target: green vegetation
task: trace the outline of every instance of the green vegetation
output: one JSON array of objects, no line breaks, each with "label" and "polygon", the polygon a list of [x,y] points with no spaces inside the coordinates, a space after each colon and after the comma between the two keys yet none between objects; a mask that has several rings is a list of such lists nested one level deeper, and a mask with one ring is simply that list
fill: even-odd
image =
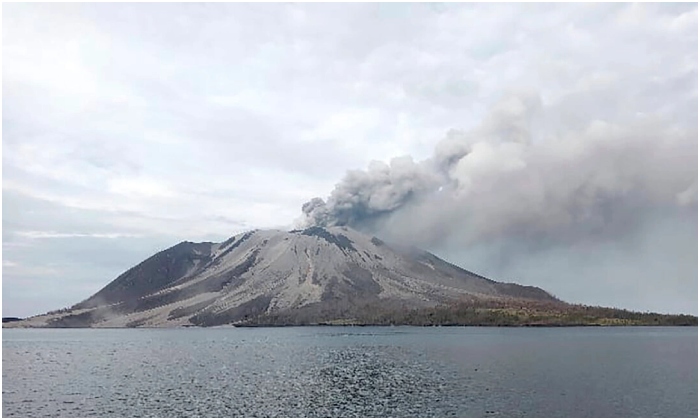
[{"label": "green vegetation", "polygon": [[436,307],[407,310],[401,310],[396,308],[384,309],[375,306],[363,308],[362,316],[350,317],[345,314],[323,314],[326,316],[312,317],[323,321],[310,323],[308,317],[298,318],[290,314],[266,315],[249,319],[237,325],[255,326],[311,325],[372,325],[455,326],[698,326],[698,317],[689,315],[668,315],[646,312],[636,312],[613,308],[578,305],[572,305],[557,301],[549,302],[526,300],[493,300],[489,301],[475,301],[441,305]]},{"label": "green vegetation", "polygon": [[526,308],[522,307],[486,308],[478,308],[462,306],[451,307],[444,306],[426,310],[412,311],[397,319],[388,318],[396,324],[419,325],[472,325],[495,326],[588,326],[681,325],[692,325],[697,326],[697,317],[686,315],[668,315],[634,312],[617,309],[575,305],[571,305],[567,308]]}]

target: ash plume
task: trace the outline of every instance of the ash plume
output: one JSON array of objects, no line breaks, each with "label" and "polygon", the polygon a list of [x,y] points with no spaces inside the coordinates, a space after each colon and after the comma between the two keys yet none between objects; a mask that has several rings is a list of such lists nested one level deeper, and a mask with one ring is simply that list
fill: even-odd
[{"label": "ash plume", "polygon": [[377,161],[371,162],[367,171],[349,171],[343,180],[332,192],[327,202],[317,197],[304,204],[302,209],[307,218],[305,222],[305,226],[367,226],[400,209],[409,202],[425,195],[441,185],[441,177],[432,169],[428,167],[428,162],[415,163],[411,157],[399,157],[391,160],[390,165]]},{"label": "ash plume", "polygon": [[362,230],[380,229],[390,216],[418,203],[444,205],[444,195],[451,194],[456,199],[471,181],[468,174],[462,174],[469,162],[461,162],[473,152],[489,154],[488,145],[505,143],[502,156],[508,157],[508,149],[530,142],[529,124],[533,111],[540,106],[539,98],[525,95],[510,97],[498,104],[480,127],[470,133],[453,130],[436,146],[434,156],[421,162],[416,162],[409,156],[393,158],[389,165],[378,161],[371,162],[367,170],[350,170],[331,193],[327,201],[319,197],[314,198],[302,206],[304,217],[302,226],[340,226],[347,225]]},{"label": "ash plume", "polygon": [[[519,277],[517,260],[550,250],[571,250],[590,249],[596,245],[613,244],[607,258],[618,252],[634,252],[635,240],[654,240],[647,234],[670,220],[687,226],[691,243],[685,235],[678,247],[693,246],[693,236],[697,240],[697,126],[683,127],[659,116],[622,116],[615,120],[592,119],[571,121],[554,107],[544,107],[538,95],[531,93],[517,93],[505,97],[478,126],[468,131],[451,130],[436,146],[433,156],[417,162],[410,157],[395,158],[388,164],[373,161],[365,171],[349,171],[325,200],[317,197],[303,205],[302,225],[348,226],[389,239],[437,250],[465,250],[483,257],[469,262],[496,275]],[[697,259],[686,264],[682,276],[697,276]]]},{"label": "ash plume", "polygon": [[366,171],[349,171],[326,200],[315,198],[303,205],[304,225],[333,226],[347,225],[362,230],[384,229],[394,226],[412,237],[412,230],[421,229],[421,234],[432,231],[438,234],[430,240],[438,240],[444,235],[439,225],[450,225],[450,232],[456,227],[465,242],[506,235],[530,234],[560,239],[586,232],[593,235],[618,234],[618,230],[634,222],[640,208],[679,207],[697,212],[697,130],[684,130],[653,119],[643,119],[622,125],[595,119],[580,129],[546,131],[540,122],[547,117],[538,96],[530,94],[508,96],[497,105],[481,125],[468,132],[452,131],[436,146],[434,156],[416,163],[411,157],[394,158],[390,163],[372,162]]}]

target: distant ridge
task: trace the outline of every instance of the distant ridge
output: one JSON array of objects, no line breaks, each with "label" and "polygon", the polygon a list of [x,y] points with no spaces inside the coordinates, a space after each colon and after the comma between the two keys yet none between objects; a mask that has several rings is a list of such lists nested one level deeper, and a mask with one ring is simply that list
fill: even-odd
[{"label": "distant ridge", "polygon": [[13,317],[3,317],[2,319],[2,323],[13,322],[17,321],[21,321],[22,319],[23,318]]}]

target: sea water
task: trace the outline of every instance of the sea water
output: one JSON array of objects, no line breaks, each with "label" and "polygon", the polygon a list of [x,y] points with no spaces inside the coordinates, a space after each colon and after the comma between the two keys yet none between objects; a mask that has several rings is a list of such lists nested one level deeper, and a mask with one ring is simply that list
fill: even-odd
[{"label": "sea water", "polygon": [[2,416],[11,417],[474,417],[698,417],[698,339],[696,327],[487,328],[481,327],[300,327],[294,328],[78,329],[3,329],[2,334]]}]

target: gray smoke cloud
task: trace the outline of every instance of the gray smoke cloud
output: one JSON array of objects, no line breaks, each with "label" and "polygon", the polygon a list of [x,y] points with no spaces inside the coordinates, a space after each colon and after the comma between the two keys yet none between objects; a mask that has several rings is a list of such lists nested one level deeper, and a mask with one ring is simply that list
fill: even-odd
[{"label": "gray smoke cloud", "polygon": [[[517,269],[535,258],[543,258],[551,265],[553,252],[569,251],[571,255],[584,249],[607,248],[602,265],[612,266],[614,259],[630,264],[633,259],[616,253],[634,253],[634,247],[666,233],[658,227],[673,222],[674,235],[679,232],[678,223],[693,234],[677,243],[666,240],[666,249],[657,252],[673,252],[674,243],[682,250],[697,244],[697,125],[686,128],[657,116],[639,115],[614,121],[598,119],[567,121],[567,116],[554,107],[544,107],[538,95],[529,91],[507,95],[476,128],[468,131],[451,131],[436,146],[433,156],[417,163],[410,157],[395,158],[388,164],[373,161],[366,171],[349,171],[326,200],[315,198],[303,206],[302,225],[334,226],[345,225],[393,240],[442,251],[443,255],[456,255],[457,263],[466,262],[489,273],[522,280],[523,274]],[[685,263],[684,281],[697,296],[697,258],[692,257]],[[648,245],[642,258],[665,259],[664,254],[650,254]],[[536,283],[539,273],[530,270],[530,283]],[[605,275],[587,270],[592,277]]]},{"label": "gray smoke cloud", "polygon": [[[444,195],[451,192],[455,199],[460,197],[470,181],[466,166],[471,164],[464,160],[468,155],[488,158],[490,144],[507,143],[516,147],[530,142],[529,122],[535,109],[540,107],[539,97],[523,95],[508,98],[496,106],[492,113],[476,131],[465,133],[456,130],[450,131],[445,139],[436,146],[434,157],[417,163],[409,156],[394,158],[389,165],[376,161],[371,162],[367,171],[350,171],[331,193],[327,202],[318,197],[304,204],[302,210],[305,216],[302,225],[337,226],[348,225],[363,230],[380,228],[389,216],[405,210],[410,205],[420,203],[427,206],[444,204]],[[509,146],[505,146],[499,154],[511,160]]]},{"label": "gray smoke cloud", "polygon": [[416,164],[410,156],[393,158],[389,165],[378,161],[372,161],[366,171],[349,171],[341,183],[336,186],[327,202],[320,198],[315,198],[304,204],[302,210],[306,216],[305,225],[330,226],[342,226],[347,225],[365,229],[400,209],[413,200],[418,200],[441,185],[441,177],[430,166],[428,161]]},{"label": "gray smoke cloud", "polygon": [[545,116],[539,97],[533,94],[515,94],[507,97],[497,105],[480,126],[469,132],[452,131],[436,146],[434,156],[418,163],[410,157],[395,158],[390,163],[372,162],[366,171],[350,171],[331,193],[327,201],[317,197],[303,205],[304,225],[334,226],[347,225],[363,230],[382,229],[391,225],[410,236],[419,228],[422,235],[434,231],[425,239],[439,240],[444,237],[446,224],[452,232],[456,223],[465,242],[506,235],[531,234],[562,240],[568,235],[574,240],[583,232],[604,235],[616,235],[637,217],[640,209],[663,206],[684,207],[697,212],[697,130],[685,130],[647,117],[623,125],[599,120],[591,121],[582,129],[547,132],[541,123]]}]

